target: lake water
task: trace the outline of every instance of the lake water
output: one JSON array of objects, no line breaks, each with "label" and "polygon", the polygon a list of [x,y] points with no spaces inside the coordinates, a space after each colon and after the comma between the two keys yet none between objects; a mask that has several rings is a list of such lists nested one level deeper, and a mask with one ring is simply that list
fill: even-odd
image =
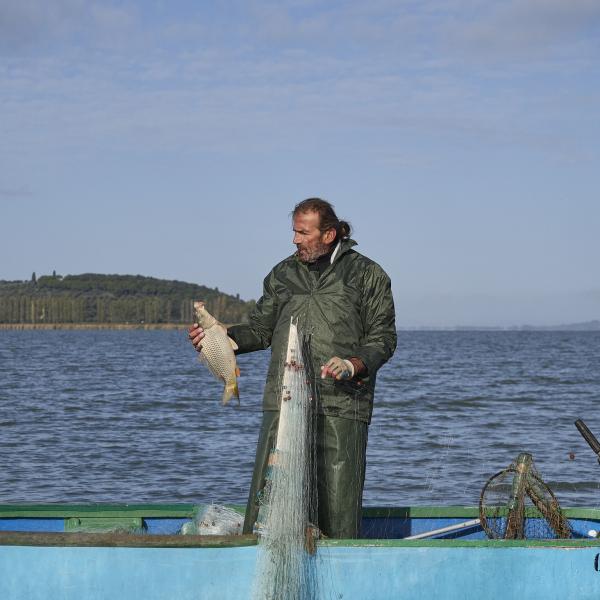
[{"label": "lake water", "polygon": [[[269,352],[239,356],[241,407],[220,406],[222,386],[198,363],[184,331],[99,331],[0,331],[0,502],[246,502],[261,414],[260,405]],[[509,465],[520,451],[531,452],[539,472],[564,506],[600,506],[600,464],[572,423],[581,417],[600,439],[600,332],[525,332],[516,331],[402,332],[396,356],[380,371],[373,419],[369,432],[365,505],[476,504],[487,477]]]}]

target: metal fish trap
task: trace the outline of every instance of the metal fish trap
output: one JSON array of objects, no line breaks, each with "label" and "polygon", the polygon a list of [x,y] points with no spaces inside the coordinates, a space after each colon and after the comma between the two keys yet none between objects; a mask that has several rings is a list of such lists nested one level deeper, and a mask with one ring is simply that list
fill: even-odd
[{"label": "metal fish trap", "polygon": [[481,524],[488,537],[492,539],[562,539],[571,537],[571,528],[559,505],[558,501],[551,490],[544,482],[534,467],[532,455],[527,453],[521,453],[509,467],[493,475],[485,484],[480,494],[479,511]]}]

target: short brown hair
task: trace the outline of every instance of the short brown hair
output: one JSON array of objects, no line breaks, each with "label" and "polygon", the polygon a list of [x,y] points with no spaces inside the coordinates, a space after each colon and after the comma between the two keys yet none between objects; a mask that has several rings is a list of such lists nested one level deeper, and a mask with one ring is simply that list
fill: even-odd
[{"label": "short brown hair", "polygon": [[315,212],[319,214],[319,230],[323,233],[333,228],[336,232],[336,239],[349,237],[352,230],[351,225],[347,221],[339,220],[335,212],[332,204],[325,200],[320,198],[308,198],[298,203],[295,207],[292,213],[292,217],[296,216],[300,213]]}]

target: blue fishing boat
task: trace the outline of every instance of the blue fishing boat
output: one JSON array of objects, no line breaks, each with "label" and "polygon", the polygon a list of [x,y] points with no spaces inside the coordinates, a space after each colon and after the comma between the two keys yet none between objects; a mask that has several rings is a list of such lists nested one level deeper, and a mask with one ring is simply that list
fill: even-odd
[{"label": "blue fishing boat", "polygon": [[[242,599],[251,597],[258,546],[254,535],[215,536],[179,534],[184,523],[193,522],[202,506],[179,505],[0,505],[0,598],[8,600],[155,600]],[[563,509],[571,530],[569,539],[488,539],[479,520],[478,507],[403,507],[399,508],[365,508],[363,518],[363,538],[354,540],[319,539],[313,561],[324,598],[374,600],[436,598],[463,600],[506,598],[579,600],[600,598],[600,542],[595,533],[600,530],[600,509],[571,508]]]}]

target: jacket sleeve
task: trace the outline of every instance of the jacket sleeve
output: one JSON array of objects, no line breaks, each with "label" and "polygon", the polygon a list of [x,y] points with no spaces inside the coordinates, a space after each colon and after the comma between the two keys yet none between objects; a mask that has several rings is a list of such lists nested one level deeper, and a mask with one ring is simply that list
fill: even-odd
[{"label": "jacket sleeve", "polygon": [[382,365],[390,359],[396,349],[397,341],[397,335],[395,321],[395,310],[390,278],[377,264],[373,263],[366,269],[363,290],[364,295],[361,310],[361,316],[363,323],[364,336],[359,347],[355,349],[354,355],[362,360],[366,367],[369,375],[373,376]]},{"label": "jacket sleeve", "polygon": [[271,283],[272,279],[272,272],[265,279],[263,283],[263,294],[253,309],[249,316],[249,322],[246,324],[238,324],[231,326],[227,329],[228,335],[235,341],[238,346],[237,354],[241,354],[268,348],[270,346],[274,328],[277,320],[277,297],[274,291]]}]

